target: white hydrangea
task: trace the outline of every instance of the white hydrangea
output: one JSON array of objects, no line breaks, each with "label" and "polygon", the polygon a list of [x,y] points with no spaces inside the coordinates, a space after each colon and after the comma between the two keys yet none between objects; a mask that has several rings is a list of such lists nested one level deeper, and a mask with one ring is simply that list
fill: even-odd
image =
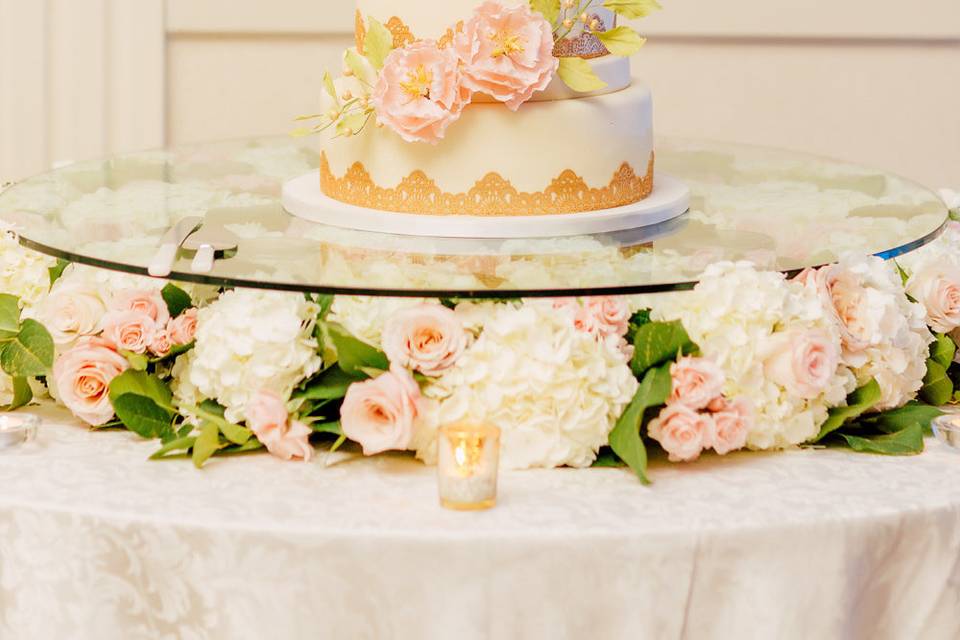
[{"label": "white hydrangea", "polygon": [[56,264],[56,260],[21,246],[15,234],[0,227],[0,293],[10,294],[19,297],[24,308],[31,308],[41,303],[50,290],[50,278],[49,269]]},{"label": "white hydrangea", "polygon": [[332,304],[328,321],[340,324],[351,334],[373,346],[380,347],[382,330],[387,320],[399,311],[417,306],[426,302],[436,302],[436,300],[427,300],[412,298],[384,298],[353,296],[337,296]]},{"label": "white hydrangea", "polygon": [[318,309],[301,295],[286,293],[249,290],[234,290],[226,293],[217,301],[199,311],[195,350],[181,357],[175,368],[174,394],[182,404],[193,404],[205,398],[216,400],[227,409],[226,415],[229,420],[241,423],[248,399],[261,390],[271,390],[287,398],[300,382],[316,373],[322,367],[322,359],[317,353],[317,343],[312,334]]},{"label": "white hydrangea", "polygon": [[844,405],[847,395],[855,389],[855,379],[847,368],[840,367],[822,395],[810,401],[796,397],[765,374],[764,346],[774,334],[794,330],[822,329],[840,350],[840,337],[836,325],[830,320],[817,295],[799,283],[788,281],[781,273],[757,271],[751,263],[719,263],[708,268],[695,290],[637,300],[653,307],[653,320],[667,321],[680,320],[705,357],[710,358],[722,368],[727,378],[725,393],[728,397],[746,397],[754,405],[755,421],[748,438],[748,447],[758,450],[785,448],[806,442],[815,437],[828,415],[829,408]]},{"label": "white hydrangea", "polygon": [[502,465],[508,469],[548,468],[562,466],[587,467],[595,460],[599,448],[607,443],[610,432],[638,386],[616,339],[601,343],[587,333],[576,330],[571,319],[545,305],[483,304],[463,304],[457,309],[468,327],[483,323],[482,332],[453,369],[424,388],[424,396],[433,401],[423,419],[419,421],[414,446],[419,457],[432,464],[436,460],[436,426],[468,419],[490,422],[502,429]]}]

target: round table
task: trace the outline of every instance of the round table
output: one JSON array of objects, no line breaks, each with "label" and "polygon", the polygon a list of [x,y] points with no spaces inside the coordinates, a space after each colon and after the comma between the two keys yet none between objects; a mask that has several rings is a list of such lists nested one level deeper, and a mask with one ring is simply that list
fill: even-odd
[{"label": "round table", "polygon": [[960,455],[931,439],[924,455],[907,459],[874,457],[829,450],[713,457],[694,467],[655,463],[656,485],[645,489],[625,470],[607,469],[503,473],[500,504],[494,511],[465,514],[439,508],[433,471],[403,456],[364,459],[350,453],[304,465],[283,463],[266,456],[217,460],[198,473],[188,461],[145,462],[154,447],[127,433],[91,433],[54,408],[42,408],[46,422],[36,443],[0,455],[0,638],[451,638],[847,638],[948,640],[960,637]]}]

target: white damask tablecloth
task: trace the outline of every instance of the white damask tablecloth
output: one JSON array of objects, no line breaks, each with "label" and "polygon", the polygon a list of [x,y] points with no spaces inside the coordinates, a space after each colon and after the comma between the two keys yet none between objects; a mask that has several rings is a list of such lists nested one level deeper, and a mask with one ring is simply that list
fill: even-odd
[{"label": "white damask tablecloth", "polygon": [[122,433],[89,433],[53,409],[40,409],[50,419],[36,444],[0,455],[0,639],[89,638],[605,638],[960,639],[960,456],[932,441],[923,457],[896,459],[829,451],[733,456],[686,466],[655,465],[655,487],[644,488],[622,470],[546,471],[504,474],[499,508],[479,515],[448,512],[437,507],[433,471],[404,458],[352,459],[333,466],[283,463],[263,455],[216,461],[199,473],[187,461],[145,462],[154,446]]}]

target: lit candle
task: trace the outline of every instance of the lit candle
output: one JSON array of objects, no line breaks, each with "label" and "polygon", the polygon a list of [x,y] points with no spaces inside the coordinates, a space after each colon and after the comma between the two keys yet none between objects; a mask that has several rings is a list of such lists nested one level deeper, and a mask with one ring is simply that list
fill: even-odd
[{"label": "lit candle", "polygon": [[443,507],[456,510],[482,510],[492,508],[496,503],[500,447],[500,429],[490,426],[481,426],[468,423],[441,427],[439,432],[438,453],[438,467],[440,500]]},{"label": "lit candle", "polygon": [[12,448],[35,439],[41,421],[38,416],[31,414],[2,414],[0,418],[0,450]]},{"label": "lit candle", "polygon": [[938,440],[955,450],[960,451],[960,414],[946,414],[935,419],[932,425],[934,433]]}]

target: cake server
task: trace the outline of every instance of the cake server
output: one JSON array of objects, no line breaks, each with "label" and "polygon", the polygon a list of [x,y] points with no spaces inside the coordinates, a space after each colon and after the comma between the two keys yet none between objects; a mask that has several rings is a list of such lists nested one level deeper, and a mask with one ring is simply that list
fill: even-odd
[{"label": "cake server", "polygon": [[227,229],[223,225],[206,221],[202,226],[187,238],[183,245],[184,250],[197,252],[190,268],[193,273],[205,274],[212,271],[217,253],[226,253],[236,251],[240,242],[236,235]]},{"label": "cake server", "polygon": [[192,216],[183,219],[169,229],[162,239],[161,245],[152,260],[148,268],[149,275],[156,277],[166,277],[170,275],[179,250],[188,237],[198,229],[203,223],[203,217]]}]

